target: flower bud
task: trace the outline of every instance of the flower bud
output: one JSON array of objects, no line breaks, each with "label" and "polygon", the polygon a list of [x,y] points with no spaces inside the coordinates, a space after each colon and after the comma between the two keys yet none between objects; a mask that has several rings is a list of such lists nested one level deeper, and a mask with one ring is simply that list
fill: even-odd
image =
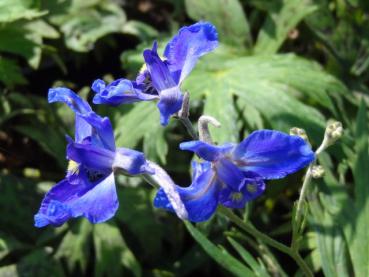
[{"label": "flower bud", "polygon": [[325,137],[327,141],[327,145],[331,145],[335,143],[338,139],[342,137],[343,131],[342,123],[337,121],[334,121],[329,123],[328,122],[325,133]]},{"label": "flower bud", "polygon": [[290,129],[290,135],[293,135],[301,137],[304,141],[309,143],[309,140],[307,134],[305,130],[301,128],[294,127]]},{"label": "flower bud", "polygon": [[320,165],[314,165],[313,167],[312,165],[311,172],[311,176],[315,179],[317,179],[323,177],[325,172],[323,167]]}]

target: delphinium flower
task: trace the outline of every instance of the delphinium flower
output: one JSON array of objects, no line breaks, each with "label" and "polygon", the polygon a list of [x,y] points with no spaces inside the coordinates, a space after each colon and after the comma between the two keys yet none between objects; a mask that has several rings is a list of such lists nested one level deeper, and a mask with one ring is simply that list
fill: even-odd
[{"label": "delphinium flower", "polygon": [[[217,146],[201,141],[193,141],[181,143],[179,147],[183,150],[189,150],[194,152],[205,161],[199,163],[195,162],[192,164],[193,170],[192,184],[188,187],[176,187],[188,212],[189,221],[200,222],[209,219],[215,211],[219,204],[231,208],[243,208],[247,202],[261,195],[265,189],[264,180],[279,179],[297,171],[308,165],[314,160],[315,156],[308,143],[298,136],[292,136],[278,131],[266,130],[260,130],[252,133],[239,144],[225,144],[221,146]],[[159,189],[154,201],[154,206],[172,211],[172,206],[163,190]]]},{"label": "delphinium flower", "polygon": [[158,108],[160,112],[160,120],[162,125],[167,125],[170,117],[181,109],[183,99],[183,95],[180,88],[181,83],[188,75],[194,67],[200,57],[216,48],[218,44],[218,37],[216,29],[211,23],[205,22],[199,22],[195,24],[181,28],[178,33],[167,45],[164,52],[165,61],[158,56],[157,49],[157,43],[154,42],[152,49],[144,50],[143,55],[146,66],[138,75],[136,80],[132,81],[125,79],[118,79],[107,85],[103,81],[99,79],[94,82],[91,89],[97,93],[92,101],[96,104],[105,104],[116,105],[148,100],[158,100]]},{"label": "delphinium flower", "polygon": [[[116,148],[112,126],[109,119],[96,114],[86,102],[68,88],[55,88],[49,90],[48,98],[49,102],[65,102],[75,113],[75,139],[68,137],[67,154],[69,164],[65,178],[51,188],[42,201],[41,206],[35,217],[35,227],[43,227],[47,225],[59,226],[72,217],[84,216],[92,223],[104,222],[109,219],[115,214],[119,204],[116,192],[114,176],[114,171],[120,170],[127,175],[148,174],[154,174],[156,170],[160,174],[160,168],[154,164],[150,166],[143,153],[125,148]],[[167,193],[172,195],[171,190],[166,189]]]}]

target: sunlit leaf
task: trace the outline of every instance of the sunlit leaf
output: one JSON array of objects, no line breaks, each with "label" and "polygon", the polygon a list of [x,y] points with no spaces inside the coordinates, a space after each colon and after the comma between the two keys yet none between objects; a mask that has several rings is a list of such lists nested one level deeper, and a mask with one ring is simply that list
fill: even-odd
[{"label": "sunlit leaf", "polygon": [[41,11],[34,7],[33,6],[33,2],[35,1],[27,0],[4,0],[0,1],[0,22],[5,23],[14,21],[20,19],[29,19],[36,18],[40,16],[44,15],[48,12],[46,11]]},{"label": "sunlit leaf", "polygon": [[300,101],[300,99],[308,98],[312,102],[329,110],[334,111],[333,105],[329,97],[329,93],[343,94],[346,90],[340,82],[322,71],[316,64],[292,55],[281,55],[246,57],[230,59],[215,55],[206,56],[206,61],[200,63],[184,84],[184,88],[194,94],[203,94],[207,91],[211,92],[204,96],[221,95],[227,93],[237,96],[255,108],[268,122],[273,128],[288,131],[293,125],[305,128],[312,137],[318,137],[322,133],[325,120],[321,113],[315,108]]},{"label": "sunlit leaf", "polygon": [[165,139],[165,128],[159,128],[161,127],[157,128],[149,128],[144,136],[144,152],[147,158],[154,161],[159,161],[164,164],[166,163],[166,156],[168,152],[168,145]]},{"label": "sunlit leaf", "polygon": [[138,103],[128,112],[122,116],[120,116],[116,119],[115,124],[116,144],[120,146],[129,147],[134,147],[149,131],[160,129],[158,128],[163,128],[160,124],[159,117],[159,113],[156,106],[154,102],[141,102],[143,103]]},{"label": "sunlit leaf", "polygon": [[186,0],[185,3],[187,12],[191,18],[198,21],[203,20],[210,21],[216,26],[220,36],[221,41],[237,47],[251,47],[252,41],[248,22],[242,7],[238,0],[214,0],[210,5],[208,0]]},{"label": "sunlit leaf", "polygon": [[211,127],[211,134],[214,142],[221,144],[227,142],[236,142],[239,140],[238,136],[238,132],[236,124],[237,118],[237,114],[236,112],[232,94],[229,90],[227,83],[215,82],[212,87],[208,87],[203,93],[204,93],[207,99],[205,103],[204,114],[215,117],[222,125],[220,128]]},{"label": "sunlit leaf", "polygon": [[95,42],[107,34],[121,32],[126,21],[126,17],[124,11],[115,4],[113,3],[106,3],[94,8],[89,8],[73,9],[71,14],[64,15],[53,19],[53,21],[61,25],[61,29],[64,34],[66,43],[67,46],[75,51],[84,52],[90,51],[93,47]]},{"label": "sunlit leaf", "polygon": [[153,38],[158,37],[159,34],[158,31],[151,26],[143,22],[134,20],[129,20],[124,25],[122,31],[126,34],[131,34],[136,36],[140,38],[141,40],[146,41]]}]

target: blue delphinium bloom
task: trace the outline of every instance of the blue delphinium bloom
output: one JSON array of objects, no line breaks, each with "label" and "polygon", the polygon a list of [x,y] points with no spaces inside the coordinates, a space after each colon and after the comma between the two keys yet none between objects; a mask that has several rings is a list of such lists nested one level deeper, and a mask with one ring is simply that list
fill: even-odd
[{"label": "blue delphinium bloom", "polygon": [[67,157],[69,164],[66,177],[54,186],[45,196],[38,212],[34,218],[36,227],[43,227],[47,225],[60,226],[72,217],[84,216],[92,223],[104,222],[114,215],[119,205],[115,187],[114,170],[121,170],[128,174],[134,175],[143,173],[152,174],[153,170],[146,161],[143,153],[125,148],[116,148],[112,127],[110,121],[107,117],[101,117],[94,112],[88,104],[72,91],[66,88],[55,88],[49,90],[48,98],[49,102],[65,102],[75,113],[76,122],[75,141],[68,136]]},{"label": "blue delphinium bloom", "polygon": [[[206,161],[202,163],[193,163],[193,182],[188,188],[176,187],[188,212],[189,221],[197,222],[204,221],[210,218],[215,211],[218,204],[231,208],[243,208],[247,202],[261,195],[265,189],[264,180],[283,178],[287,175],[295,172],[311,163],[315,159],[315,155],[308,144],[301,137],[293,136],[277,131],[267,130],[260,130],[252,133],[239,144],[227,144],[220,146],[211,145],[202,141],[195,141],[185,142],[180,145],[181,150],[190,150]],[[155,207],[173,210],[164,191],[160,188],[154,200]]]},{"label": "blue delphinium bloom", "polygon": [[92,84],[92,90],[97,93],[92,101],[96,104],[105,104],[116,105],[146,100],[159,100],[157,105],[161,115],[160,119],[162,125],[168,125],[169,117],[179,111],[182,105],[183,95],[180,89],[181,83],[188,75],[194,67],[198,59],[205,54],[214,50],[218,45],[218,37],[216,29],[211,23],[205,22],[199,22],[195,24],[181,28],[178,33],[167,45],[164,52],[165,61],[158,56],[157,49],[157,43],[154,42],[152,49],[148,49],[143,52],[146,67],[137,77],[135,81],[131,81],[124,79],[119,79],[106,86],[104,81],[98,79]]}]

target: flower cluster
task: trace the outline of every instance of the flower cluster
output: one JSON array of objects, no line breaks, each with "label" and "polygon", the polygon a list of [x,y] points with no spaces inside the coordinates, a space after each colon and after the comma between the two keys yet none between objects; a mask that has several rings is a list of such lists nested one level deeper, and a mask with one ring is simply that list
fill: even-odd
[{"label": "flower cluster", "polygon": [[[147,180],[151,180],[160,186],[154,201],[154,206],[175,212],[180,218],[196,222],[208,220],[214,213],[219,204],[231,208],[243,208],[247,202],[261,195],[265,189],[265,180],[282,178],[306,166],[314,160],[315,156],[307,142],[299,136],[286,134],[278,131],[266,130],[255,131],[239,144],[228,143],[217,147],[206,141],[191,141],[180,144],[180,149],[194,152],[202,161],[192,163],[193,173],[191,186],[186,187],[177,186],[161,167],[146,159],[143,153],[130,149],[116,147],[111,123],[107,117],[101,117],[92,110],[88,103],[67,88],[55,88],[49,90],[48,98],[49,102],[64,102],[75,112],[75,138],[66,137],[68,143],[66,153],[69,164],[65,178],[54,186],[45,196],[35,217],[35,226],[40,227],[48,225],[59,226],[72,217],[84,216],[92,223],[104,222],[114,216],[119,206],[113,173],[118,172],[129,175],[143,175]],[[92,90],[96,93],[93,99],[94,104],[117,105],[142,101],[156,100],[162,125],[167,125],[171,116],[176,114],[182,107],[184,101],[180,86],[182,82],[192,70],[200,57],[216,48],[218,44],[216,28],[208,22],[200,22],[190,26],[181,28],[178,33],[167,45],[164,52],[164,60],[158,56],[156,41],[151,49],[143,51],[145,66],[135,80],[119,79],[107,84],[99,79],[93,83]]]}]

